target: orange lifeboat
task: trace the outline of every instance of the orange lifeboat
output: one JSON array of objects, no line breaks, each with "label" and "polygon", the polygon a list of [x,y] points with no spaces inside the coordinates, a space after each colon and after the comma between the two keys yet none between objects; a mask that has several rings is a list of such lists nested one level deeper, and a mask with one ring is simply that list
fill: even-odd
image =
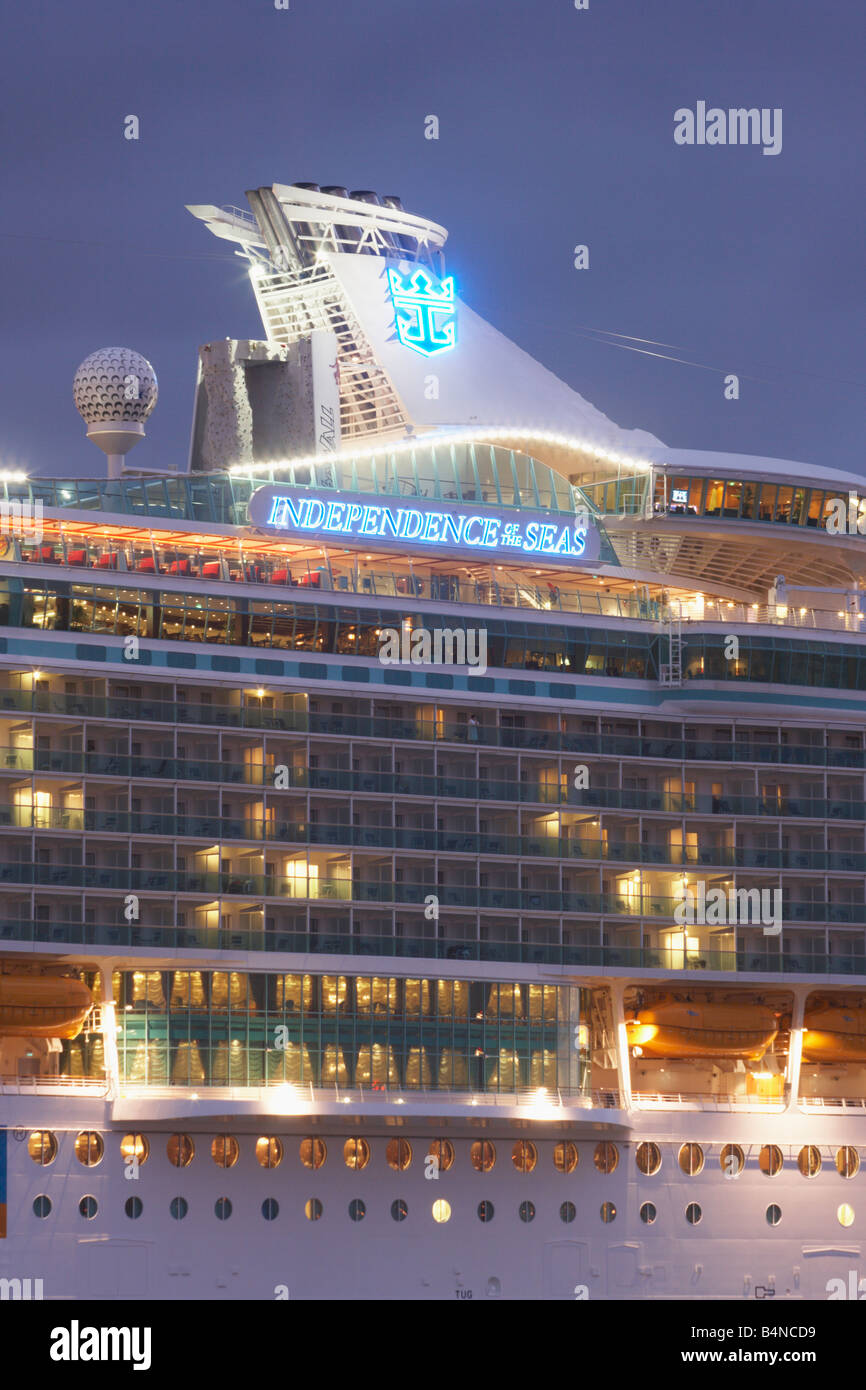
[{"label": "orange lifeboat", "polygon": [[8,973],[0,975],[0,1036],[73,1039],[80,1033],[85,1019],[94,1002],[90,991],[80,980],[65,976]]},{"label": "orange lifeboat", "polygon": [[803,1060],[810,1062],[825,1062],[832,1063],[845,1061],[866,1062],[866,1003],[849,1004],[823,1000],[805,1012],[802,1048]]},{"label": "orange lifeboat", "polygon": [[761,1059],[779,1032],[776,1014],[766,1006],[737,1003],[683,1001],[672,999],[659,999],[652,1005],[639,1010],[626,1023],[629,1046],[638,1048],[644,1056],[683,1059],[706,1057],[724,1057],[755,1061]]}]

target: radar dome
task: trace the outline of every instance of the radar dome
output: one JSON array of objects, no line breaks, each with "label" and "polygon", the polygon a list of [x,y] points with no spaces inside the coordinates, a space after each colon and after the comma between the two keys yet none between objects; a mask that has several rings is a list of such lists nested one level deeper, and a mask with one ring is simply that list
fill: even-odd
[{"label": "radar dome", "polygon": [[108,347],[90,354],[79,366],[74,376],[73,393],[76,407],[88,425],[113,422],[143,423],[150,415],[157,401],[158,387],[156,375],[152,366],[141,354],[125,347]]}]

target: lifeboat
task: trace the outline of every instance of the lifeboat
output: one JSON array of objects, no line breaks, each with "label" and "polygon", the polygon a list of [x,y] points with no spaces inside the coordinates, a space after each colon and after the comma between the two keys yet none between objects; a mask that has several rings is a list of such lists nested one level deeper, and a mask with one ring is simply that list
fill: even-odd
[{"label": "lifeboat", "polygon": [[72,977],[28,974],[0,974],[0,1036],[72,1039],[80,1033],[85,1019],[93,1004],[92,994],[81,981]]},{"label": "lifeboat", "polygon": [[806,1008],[802,1047],[803,1060],[810,1062],[824,1062],[833,1063],[846,1061],[866,1062],[866,1003],[861,1002],[854,1004],[834,1003],[823,1000],[812,1008]]},{"label": "lifeboat", "polygon": [[758,1061],[774,1041],[778,1031],[777,1017],[769,1007],[755,1004],[683,1001],[671,999],[661,999],[635,1013],[626,1023],[629,1046],[641,1049],[639,1055],[680,1059],[707,1057],[723,1057]]}]

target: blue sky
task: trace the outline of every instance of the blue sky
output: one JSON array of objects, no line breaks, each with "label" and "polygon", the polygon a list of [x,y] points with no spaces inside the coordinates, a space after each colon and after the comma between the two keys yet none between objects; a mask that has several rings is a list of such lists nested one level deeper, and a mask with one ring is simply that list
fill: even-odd
[{"label": "blue sky", "polygon": [[[861,3],[733,0],[716,7],[685,0],[591,0],[585,12],[568,0],[447,0],[422,6],[383,0],[293,0],[287,12],[267,0],[78,1],[74,6],[38,3],[6,9],[0,85],[4,192],[0,464],[58,476],[98,472],[102,462],[71,402],[71,380],[78,362],[97,347],[122,343],[142,351],[157,368],[161,398],[135,461],[182,467],[187,455],[197,346],[214,338],[260,336],[261,327],[242,265],[183,210],[186,203],[244,203],[244,190],[263,184],[307,180],[400,194],[406,206],[449,227],[448,265],[466,302],[623,426],[649,429],[669,445],[774,455],[861,472],[866,369],[863,346],[864,106],[862,71],[866,24]],[[710,106],[783,109],[783,149],[775,158],[754,147],[681,147],[673,139],[675,111],[703,100]],[[630,335],[625,341],[702,365],[689,366],[610,345],[588,330]],[[740,400],[723,399],[726,372],[740,374]],[[572,268],[576,244],[590,246],[590,270]],[[128,113],[141,120],[137,143],[122,138]],[[423,139],[427,114],[440,118],[440,140]]]}]

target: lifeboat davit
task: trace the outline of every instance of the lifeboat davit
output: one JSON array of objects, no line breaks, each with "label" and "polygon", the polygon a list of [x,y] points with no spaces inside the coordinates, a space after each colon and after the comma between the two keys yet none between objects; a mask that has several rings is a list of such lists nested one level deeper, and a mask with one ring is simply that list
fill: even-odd
[{"label": "lifeboat davit", "polygon": [[644,1056],[683,1059],[703,1057],[724,1057],[755,1061],[763,1057],[777,1035],[778,1025],[775,1013],[765,1006],[716,1002],[696,1002],[672,1000],[659,1000],[651,1006],[639,1010],[626,1024],[629,1046],[639,1048]]},{"label": "lifeboat davit", "polygon": [[866,1003],[847,1005],[843,1003],[831,1003],[826,1000],[805,1011],[802,1056],[805,1061],[834,1063],[843,1061],[866,1062]]},{"label": "lifeboat davit", "polygon": [[85,1019],[93,1004],[92,995],[82,981],[71,977],[27,974],[0,974],[0,1035],[8,1037],[27,1037],[73,1039],[80,1033]]}]

